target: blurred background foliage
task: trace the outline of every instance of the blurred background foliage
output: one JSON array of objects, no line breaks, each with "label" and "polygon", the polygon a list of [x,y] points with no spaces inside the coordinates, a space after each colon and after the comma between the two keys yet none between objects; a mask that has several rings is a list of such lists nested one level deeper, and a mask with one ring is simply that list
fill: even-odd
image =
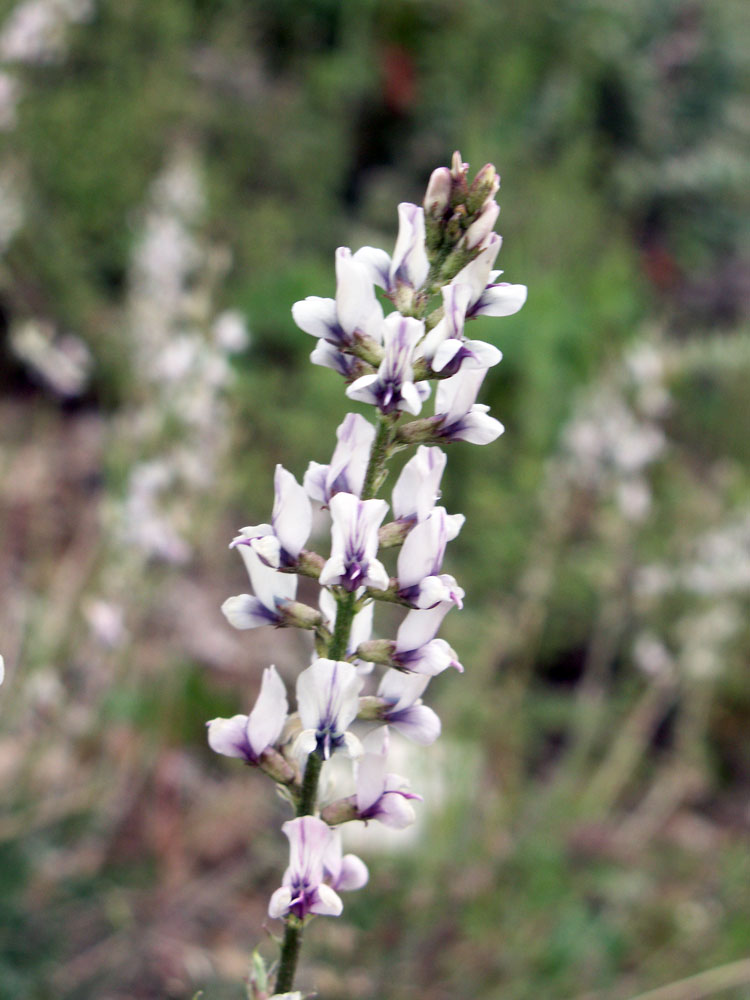
[{"label": "blurred background foliage", "polygon": [[520,315],[481,322],[479,333],[505,351],[483,391],[508,433],[492,448],[452,447],[444,489],[446,506],[469,519],[448,557],[469,598],[445,626],[468,671],[433,684],[429,696],[444,718],[445,741],[408,762],[413,786],[425,792],[424,823],[402,849],[370,849],[371,886],[347,902],[343,920],[316,923],[308,936],[303,977],[326,997],[403,1000],[567,998],[618,1000],[703,972],[706,978],[652,998],[750,997],[750,697],[747,613],[750,585],[748,135],[746,10],[738,0],[491,2],[484,0],[4,0],[0,24],[0,645],[9,673],[1,693],[0,1000],[64,998],[241,997],[251,946],[261,938],[267,898],[285,864],[278,828],[285,814],[259,779],[208,756],[204,720],[245,710],[269,661],[293,678],[308,649],[297,636],[230,633],[217,607],[246,583],[226,544],[238,526],[267,519],[276,461],[301,476],[309,460],[326,461],[347,405],[335,374],[308,364],[312,342],[290,320],[295,299],[333,293],[336,246],[393,245],[397,201],[420,201],[429,172],[459,148],[471,165],[498,164],[505,277],[531,289]]}]

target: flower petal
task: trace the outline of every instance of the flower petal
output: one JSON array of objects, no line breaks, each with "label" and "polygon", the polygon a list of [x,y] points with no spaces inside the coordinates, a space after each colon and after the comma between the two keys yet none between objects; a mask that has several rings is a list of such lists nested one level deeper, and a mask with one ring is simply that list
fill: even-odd
[{"label": "flower petal", "polygon": [[268,747],[275,745],[279,738],[285,724],[288,710],[288,704],[285,686],[273,665],[264,669],[260,693],[253,709],[250,714],[247,726],[247,738],[257,757]]},{"label": "flower petal", "polygon": [[[402,735],[418,745],[425,746],[430,745],[436,741],[441,732],[441,721],[435,712],[427,706],[418,704],[388,715],[387,722]],[[420,677],[416,674],[411,676]]]},{"label": "flower petal", "polygon": [[519,311],[526,302],[528,291],[527,286],[519,284],[502,283],[491,284],[486,287],[471,310],[471,315],[476,316],[484,315],[485,316],[500,317],[512,315]]},{"label": "flower petal", "polygon": [[[417,674],[409,674],[393,669],[388,669],[382,676],[377,692],[378,696],[391,704],[390,712],[397,712],[413,704],[421,697],[429,683],[429,677]],[[415,612],[422,615],[432,612]],[[410,615],[415,613],[410,611]]]},{"label": "flower petal", "polygon": [[413,808],[405,797],[398,792],[384,794],[380,801],[376,818],[385,825],[395,829],[402,829],[414,823],[416,816]]},{"label": "flower petal", "polygon": [[378,397],[372,387],[379,382],[378,375],[374,373],[362,376],[349,385],[346,390],[346,396],[354,400],[374,405],[378,404]]},{"label": "flower petal", "polygon": [[303,300],[296,302],[291,309],[294,321],[299,328],[310,335],[335,343],[340,343],[342,339],[342,333],[337,314],[335,301],[330,298],[322,298],[318,296],[309,296]]},{"label": "flower petal", "polygon": [[227,598],[221,606],[221,610],[231,625],[236,629],[244,630],[274,623],[277,619],[276,615],[272,612],[257,598],[247,594],[243,594]]},{"label": "flower petal", "polygon": [[367,867],[361,859],[353,854],[345,854],[342,860],[341,869],[336,888],[340,891],[354,891],[364,886],[368,882],[369,874]]},{"label": "flower petal", "polygon": [[341,326],[350,342],[355,332],[361,332],[379,341],[381,335],[380,328],[383,318],[382,308],[377,300],[368,269],[363,263],[354,259],[349,248],[339,247],[335,254],[337,283],[336,290],[336,309]]},{"label": "flower petal", "polygon": [[381,249],[366,246],[356,251],[353,255],[353,260],[365,267],[370,281],[385,290],[389,290],[389,277],[391,262],[390,256]]},{"label": "flower petal", "polygon": [[362,814],[367,814],[381,797],[385,789],[385,782],[387,770],[387,760],[385,754],[365,753],[359,760],[357,765],[356,792],[357,809]]},{"label": "flower petal", "polygon": [[269,903],[268,913],[271,918],[280,918],[288,912],[292,899],[292,892],[288,886],[282,886],[273,893]]},{"label": "flower petal", "polygon": [[309,907],[310,912],[320,915],[339,916],[343,910],[343,902],[334,890],[324,883],[318,885],[314,900]]},{"label": "flower petal", "polygon": [[279,464],[276,468],[274,480],[275,498],[272,520],[275,533],[285,551],[295,559],[297,559],[309,536],[312,525],[312,507],[303,486],[299,485],[293,474],[286,470]]},{"label": "flower petal", "polygon": [[247,734],[248,716],[239,714],[229,719],[217,718],[207,722],[207,737],[210,748],[220,754],[246,760],[250,759]]},{"label": "flower petal", "polygon": [[392,508],[394,518],[398,519],[416,517],[417,521],[424,521],[434,507],[439,494],[439,485],[447,460],[444,452],[438,447],[419,446],[416,453],[405,465],[392,491]]}]

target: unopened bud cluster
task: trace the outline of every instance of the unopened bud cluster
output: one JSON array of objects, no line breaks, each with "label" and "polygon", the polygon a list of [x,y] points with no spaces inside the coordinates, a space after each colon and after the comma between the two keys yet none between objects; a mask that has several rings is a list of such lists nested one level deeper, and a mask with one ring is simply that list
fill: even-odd
[{"label": "unopened bud cluster", "polygon": [[[340,824],[356,820],[403,828],[416,818],[408,780],[387,770],[390,729],[425,747],[440,736],[440,719],[422,700],[431,678],[450,667],[463,671],[456,652],[437,634],[448,611],[463,604],[464,591],[453,577],[441,571],[447,543],[459,534],[465,518],[437,504],[447,456],[438,445],[452,441],[490,444],[504,429],[476,399],[488,369],[502,359],[494,345],[466,338],[465,323],[479,316],[507,316],[519,310],[526,299],[526,286],[498,282],[494,264],[502,240],[493,231],[499,209],[495,201],[500,179],[489,164],[469,184],[468,167],[456,152],[451,168],[439,168],[431,176],[423,206],[399,204],[399,231],[393,255],[372,247],[336,250],[336,297],[307,297],[291,309],[297,326],[318,341],[310,359],[343,375],[348,398],[373,406],[375,423],[351,412],[338,427],[336,445],[328,465],[311,462],[301,482],[277,465],[271,523],[242,528],[233,542],[246,566],[254,592],[229,598],[221,610],[238,630],[270,625],[307,629],[314,635],[314,656],[296,680],[296,711],[290,712],[287,689],[272,665],[264,671],[259,697],[249,714],[210,721],[207,734],[212,749],[260,768],[276,782],[296,813],[282,828],[290,846],[290,864],[269,903],[269,914],[286,922],[275,990],[291,991],[302,926],[313,914],[339,915],[343,905],[339,893],[363,887],[369,875],[361,859],[342,852]],[[394,637],[373,637],[374,609],[379,601],[401,606],[405,613]],[[331,546],[326,554],[307,549],[315,504],[331,512]],[[392,454],[412,444],[417,446],[390,491],[390,504],[378,496]],[[316,579],[321,588],[318,608],[296,601],[298,575]],[[336,753],[351,760],[349,783],[334,787],[326,763]],[[436,382],[432,415],[422,414]],[[396,308],[385,314],[383,300]]]}]

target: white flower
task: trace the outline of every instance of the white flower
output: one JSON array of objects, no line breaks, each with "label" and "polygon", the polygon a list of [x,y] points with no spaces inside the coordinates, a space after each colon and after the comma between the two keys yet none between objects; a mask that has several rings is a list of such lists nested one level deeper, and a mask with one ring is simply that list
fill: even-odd
[{"label": "white flower", "polygon": [[384,567],[375,557],[378,546],[378,530],[389,507],[384,500],[374,499],[362,501],[352,494],[338,492],[329,503],[333,521],[331,555],[320,574],[320,584],[324,586],[339,585],[350,591],[368,586],[383,591],[389,587],[389,577]]},{"label": "white flower", "polygon": [[286,721],[288,706],[286,692],[283,682],[273,665],[264,670],[260,693],[252,710],[249,715],[237,715],[229,719],[217,718],[207,723],[209,744],[214,751],[227,756],[240,758],[249,763],[257,764],[264,750],[275,745],[278,741]]},{"label": "white flower", "polygon": [[351,663],[320,658],[299,675],[297,683],[297,704],[303,731],[297,739],[296,750],[300,755],[307,755],[317,750],[325,760],[338,751],[355,757],[360,751],[359,740],[346,730],[357,716],[359,705],[359,694],[364,682]]}]

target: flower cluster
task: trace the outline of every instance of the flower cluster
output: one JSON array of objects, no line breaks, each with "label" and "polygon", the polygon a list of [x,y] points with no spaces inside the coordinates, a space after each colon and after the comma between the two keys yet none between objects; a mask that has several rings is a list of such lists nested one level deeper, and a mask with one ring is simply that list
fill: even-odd
[{"label": "flower cluster", "polygon": [[[449,610],[462,607],[464,589],[442,568],[447,544],[459,534],[465,518],[438,504],[446,457],[439,444],[460,440],[487,445],[504,429],[476,399],[488,369],[502,359],[497,347],[466,336],[466,322],[481,316],[507,316],[522,308],[527,288],[499,281],[494,265],[502,240],[492,232],[499,209],[494,199],[500,182],[493,166],[485,166],[469,185],[468,167],[456,153],[451,168],[439,168],[431,177],[423,205],[400,204],[398,235],[393,255],[371,248],[336,250],[336,297],[307,297],[291,309],[298,327],[317,341],[310,360],[344,376],[347,397],[375,408],[375,424],[351,412],[338,427],[336,447],[328,465],[311,462],[301,482],[279,464],[275,474],[275,499],[270,522],[242,528],[233,542],[247,568],[253,592],[226,599],[222,610],[234,628],[251,629],[269,624],[310,630],[314,637],[314,655],[296,680],[296,711],[290,714],[286,686],[273,666],[265,670],[259,696],[249,714],[208,722],[208,741],[214,750],[260,768],[278,782],[297,815],[282,827],[290,843],[290,864],[269,904],[269,914],[287,923],[275,991],[291,991],[302,925],[309,915],[341,913],[339,892],[359,888],[368,880],[365,865],[352,855],[342,855],[338,826],[356,820],[403,828],[415,819],[408,781],[387,768],[390,729],[425,747],[439,738],[440,718],[421,700],[431,679],[450,667],[463,671],[456,652],[436,634]],[[378,601],[400,606],[406,611],[394,639],[373,637],[373,608]],[[307,549],[316,504],[329,511],[332,543],[327,555]],[[351,759],[350,784],[319,792],[320,773],[337,753]],[[389,457],[408,446],[417,446],[390,491],[390,505],[377,495],[385,479]],[[296,601],[298,576],[314,578],[321,588],[318,608]],[[423,414],[436,381],[432,415]]]}]

